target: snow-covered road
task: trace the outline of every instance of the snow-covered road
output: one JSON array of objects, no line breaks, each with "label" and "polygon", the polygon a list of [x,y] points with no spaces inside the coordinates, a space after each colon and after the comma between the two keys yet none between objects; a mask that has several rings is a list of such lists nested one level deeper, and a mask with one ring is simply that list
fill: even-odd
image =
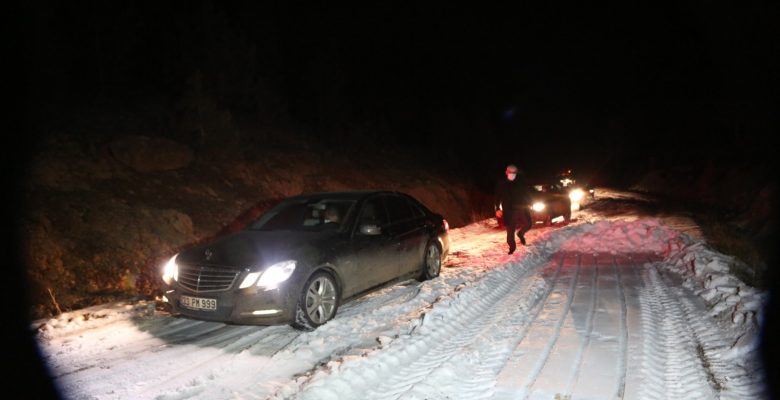
[{"label": "snow-covered road", "polygon": [[696,234],[696,226],[683,216],[645,216],[628,206],[616,213],[622,194],[616,194],[601,205],[611,212],[599,213],[599,203],[575,214],[576,221],[568,226],[535,229],[528,233],[529,244],[510,256],[505,253],[504,233],[488,220],[451,231],[454,247],[440,278],[425,282],[409,281],[391,286],[344,305],[335,319],[313,332],[302,333],[287,326],[236,326],[171,317],[151,303],[114,304],[71,312],[41,323],[38,337],[45,359],[64,397],[70,399],[495,399],[669,399],[767,398],[757,354],[757,332],[766,295],[745,285],[727,272],[732,259],[710,249]]}]

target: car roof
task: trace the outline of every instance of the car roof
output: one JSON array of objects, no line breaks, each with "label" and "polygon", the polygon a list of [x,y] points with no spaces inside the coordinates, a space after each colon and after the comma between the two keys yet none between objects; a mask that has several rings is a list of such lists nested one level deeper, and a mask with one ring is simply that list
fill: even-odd
[{"label": "car roof", "polygon": [[352,191],[343,191],[321,192],[316,192],[304,193],[289,197],[289,199],[300,199],[326,197],[348,200],[358,200],[373,194],[386,193],[384,194],[399,193],[386,190],[354,190]]}]

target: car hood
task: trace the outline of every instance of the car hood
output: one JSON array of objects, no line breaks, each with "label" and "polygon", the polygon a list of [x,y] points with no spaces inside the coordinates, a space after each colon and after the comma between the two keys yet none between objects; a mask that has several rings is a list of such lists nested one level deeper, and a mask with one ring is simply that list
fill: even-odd
[{"label": "car hood", "polygon": [[562,193],[546,192],[535,192],[531,194],[531,198],[533,202],[542,201],[547,201],[552,199],[561,198],[568,198],[568,195]]},{"label": "car hood", "polygon": [[328,232],[267,231],[257,231],[245,230],[181,252],[177,258],[178,262],[183,263],[261,269],[283,260],[312,261],[320,257],[332,247],[338,233]]}]

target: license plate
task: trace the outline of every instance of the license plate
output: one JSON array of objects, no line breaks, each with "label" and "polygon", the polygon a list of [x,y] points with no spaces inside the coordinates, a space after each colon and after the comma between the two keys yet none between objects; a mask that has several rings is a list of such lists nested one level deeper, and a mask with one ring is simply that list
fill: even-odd
[{"label": "license plate", "polygon": [[180,296],[180,302],[182,306],[187,308],[199,310],[207,310],[211,311],[216,310],[217,306],[217,299],[202,298],[186,296]]}]

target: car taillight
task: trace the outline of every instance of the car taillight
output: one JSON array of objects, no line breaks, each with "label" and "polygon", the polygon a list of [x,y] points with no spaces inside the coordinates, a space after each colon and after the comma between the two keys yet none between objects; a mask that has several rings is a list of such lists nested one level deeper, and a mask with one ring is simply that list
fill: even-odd
[{"label": "car taillight", "polygon": [[445,231],[448,231],[449,229],[449,225],[446,219],[443,219],[443,223]]}]

